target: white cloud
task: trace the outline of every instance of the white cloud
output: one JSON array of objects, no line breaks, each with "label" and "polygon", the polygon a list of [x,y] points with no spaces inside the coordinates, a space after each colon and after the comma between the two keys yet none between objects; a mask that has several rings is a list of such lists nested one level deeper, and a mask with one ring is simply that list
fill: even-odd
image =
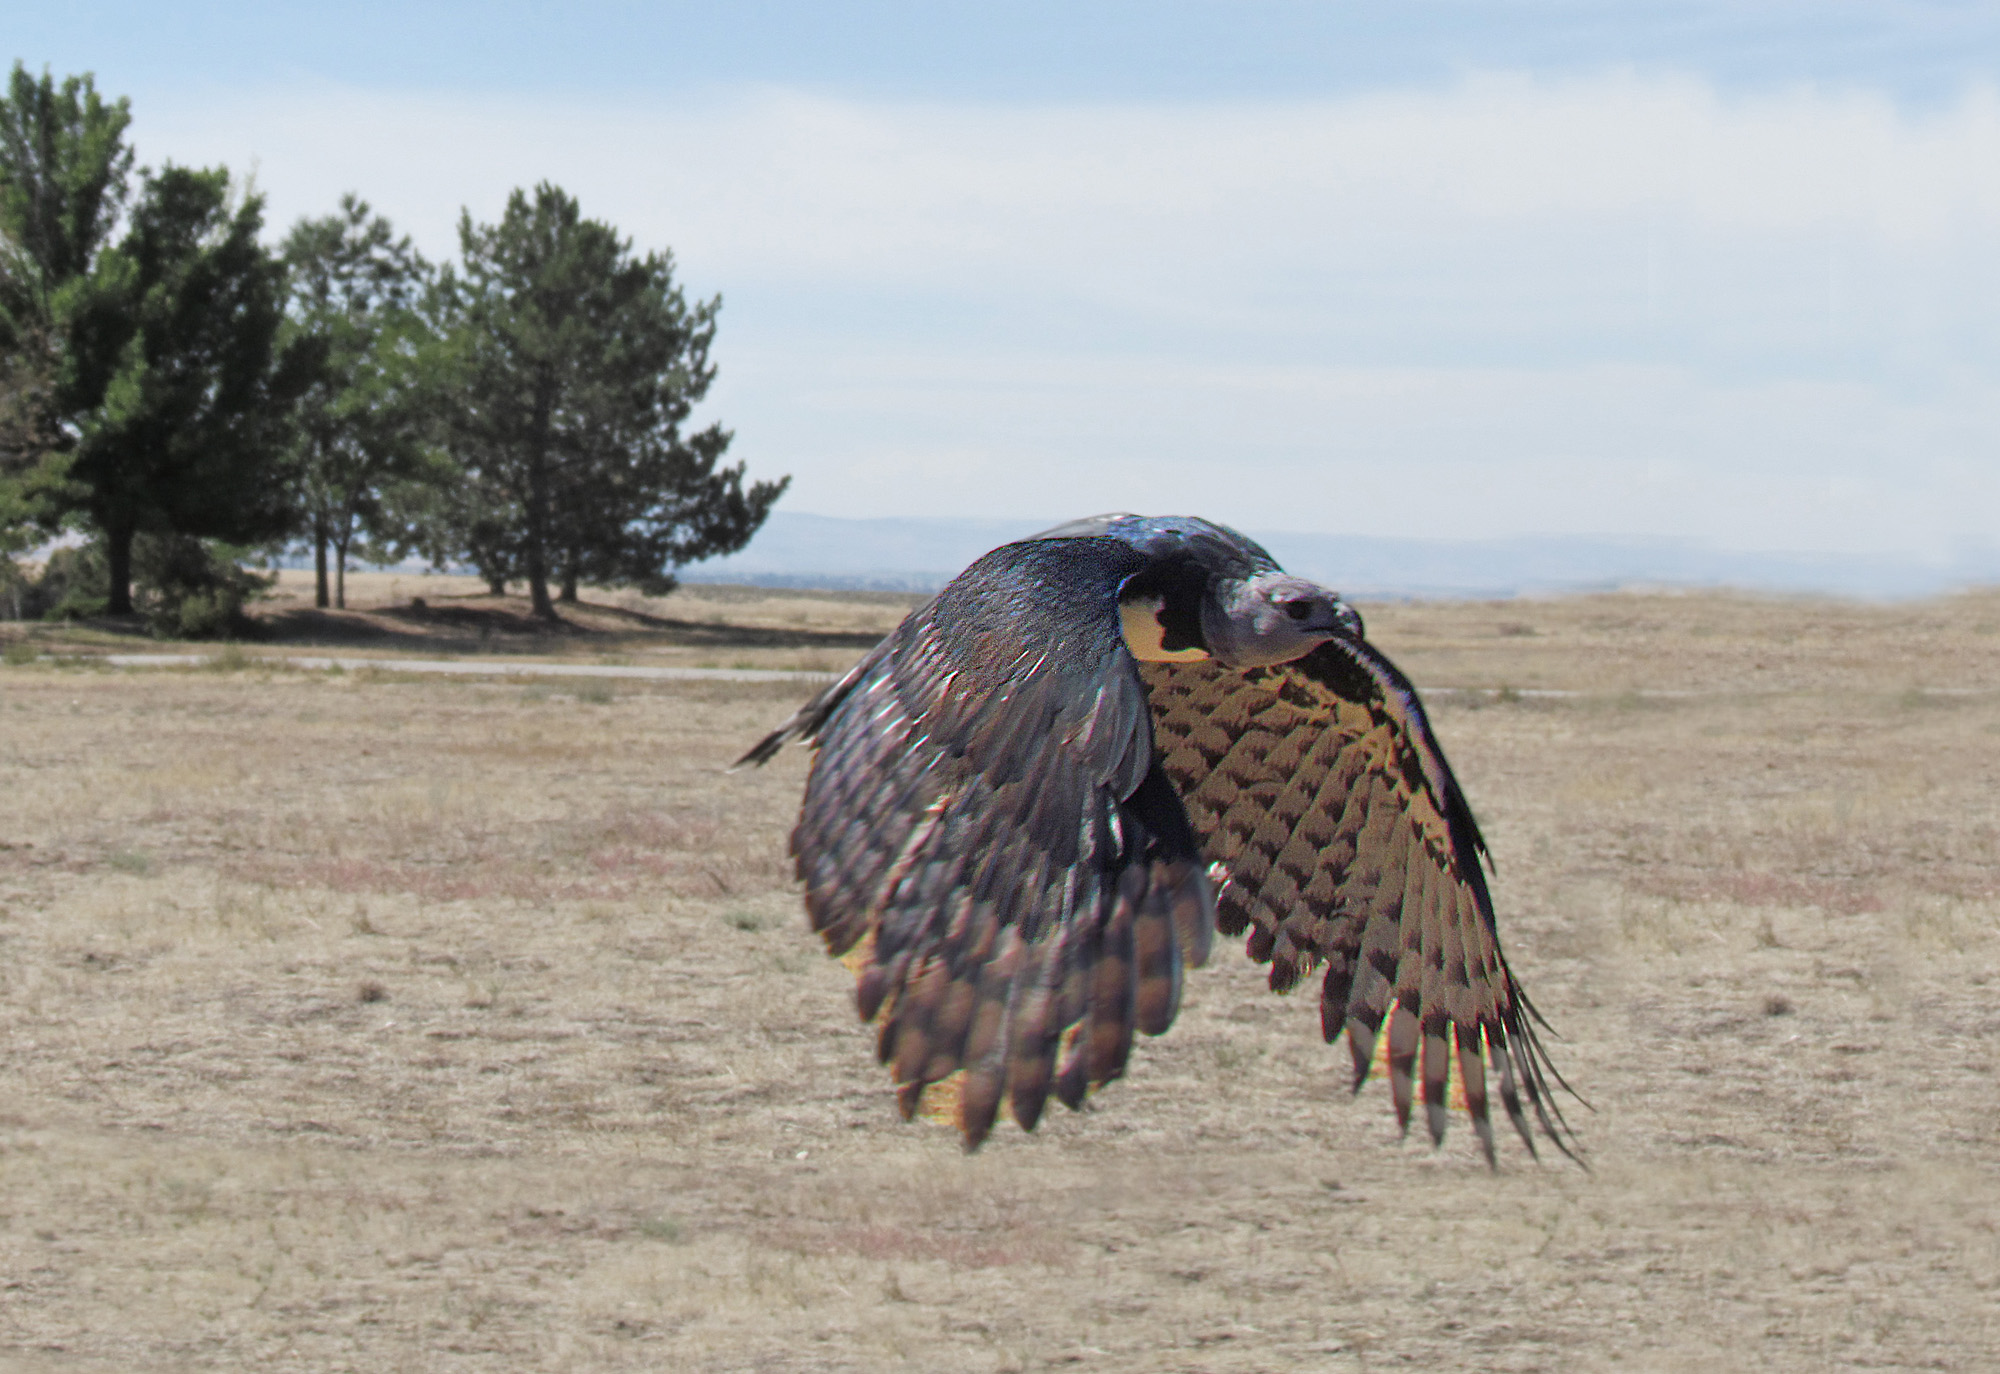
[{"label": "white cloud", "polygon": [[324,210],[353,187],[445,255],[460,205],[491,219],[510,187],[553,178],[646,246],[672,245],[694,290],[727,293],[717,405],[758,470],[796,472],[795,506],[830,513],[1051,514],[1115,506],[1194,509],[1262,527],[1472,535],[1551,530],[1703,535],[1746,546],[1917,551],[1957,537],[2000,540],[2000,264],[2000,98],[1985,88],[1920,113],[1868,92],[1797,90],[1728,98],[1695,79],[1616,74],[1562,81],[1476,76],[1453,88],[1284,104],[1007,107],[859,103],[764,89],[682,106],[457,99],[310,87],[217,104],[139,102],[141,154],[257,166],[276,221]]},{"label": "white cloud", "polygon": [[[1519,531],[1700,536],[1735,548],[1876,550],[1928,554],[1952,539],[1985,535],[2000,504],[2000,383],[1910,403],[1858,382],[1783,381],[1721,386],[1680,367],[1603,365],[1540,369],[1208,366],[1133,359],[1013,359],[864,354],[833,362],[763,354],[749,359],[732,408],[783,416],[766,441],[779,450],[815,454],[799,508],[846,515],[938,513],[938,492],[951,492],[950,514],[1032,517],[1110,508],[1189,509],[1247,526],[1476,538]],[[787,404],[746,404],[752,397],[788,390]],[[813,373],[816,390],[792,389],[791,380]]]}]

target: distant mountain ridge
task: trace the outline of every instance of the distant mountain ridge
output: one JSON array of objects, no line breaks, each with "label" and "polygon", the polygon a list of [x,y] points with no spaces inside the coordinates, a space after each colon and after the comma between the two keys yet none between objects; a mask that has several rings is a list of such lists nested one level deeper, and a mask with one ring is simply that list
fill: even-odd
[{"label": "distant mountain ridge", "polygon": [[[1567,536],[1528,536],[1486,540],[1447,540],[1249,530],[1287,569],[1359,597],[1495,597],[1640,586],[1727,587],[1756,591],[1898,598],[1936,594],[1971,585],[2000,583],[2000,547],[1962,549],[1937,564],[1889,557],[1728,550],[1692,540]],[[983,552],[1059,523],[1062,517],[1040,520],[925,518],[851,519],[776,511],[745,551],[682,569],[683,581],[924,591],[939,587]]]}]

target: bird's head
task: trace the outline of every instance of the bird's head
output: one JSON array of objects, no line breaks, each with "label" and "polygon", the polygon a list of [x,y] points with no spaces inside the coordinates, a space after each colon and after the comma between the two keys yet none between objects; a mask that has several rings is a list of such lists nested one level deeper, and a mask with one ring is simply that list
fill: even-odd
[{"label": "bird's head", "polygon": [[1135,657],[1147,661],[1193,661],[1212,658],[1228,667],[1245,668],[1293,661],[1335,636],[1363,638],[1362,618],[1334,592],[1311,581],[1284,573],[1264,547],[1233,530],[1196,517],[1148,517],[1117,513],[1081,519],[1045,532],[1036,539],[1115,539],[1141,554],[1147,561],[1120,586],[1119,601],[1125,642]]},{"label": "bird's head", "polygon": [[1363,637],[1362,618],[1334,592],[1308,580],[1275,571],[1260,571],[1246,578],[1213,581],[1202,606],[1202,632],[1211,656],[1228,667],[1243,668],[1293,661],[1335,636]]},{"label": "bird's head", "polygon": [[1272,569],[1244,570],[1230,576],[1186,562],[1148,570],[1128,581],[1120,600],[1124,639],[1134,656],[1144,661],[1195,661],[1211,658],[1231,668],[1245,668],[1293,661],[1335,636],[1363,637],[1362,618],[1333,592],[1313,582]]}]

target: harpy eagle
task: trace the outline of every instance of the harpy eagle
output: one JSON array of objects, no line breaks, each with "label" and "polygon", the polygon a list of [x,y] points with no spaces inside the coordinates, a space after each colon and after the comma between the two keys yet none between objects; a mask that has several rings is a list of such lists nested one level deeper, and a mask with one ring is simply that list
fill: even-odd
[{"label": "harpy eagle", "polygon": [[1409,680],[1365,639],[1361,618],[1332,591],[1286,573],[1255,541],[1206,520],[1112,514],[1076,521],[987,553],[738,763],[762,763],[794,737],[817,745],[792,846],[810,920],[831,953],[856,966],[861,1019],[880,1022],[878,1050],[912,1116],[927,1086],[960,1074],[959,1125],[968,1151],[985,1140],[1005,1099],[1019,1125],[1032,1131],[1051,1092],[1071,1108],[1124,1071],[1135,1030],[1160,1035],[1177,1015],[1184,968],[1205,962],[1214,932],[1241,934],[1279,993],[1322,966],[1321,1027],[1327,1042],[1347,1033],[1359,1091],[1387,1021],[1387,1063],[1396,1115],[1407,1132],[1418,1082],[1433,1144],[1443,1139],[1451,1061],[1489,1164],[1488,1064],[1508,1118],[1533,1152],[1528,1110],[1564,1154],[1573,1147],[1549,1086],[1561,1082],[1536,1036],[1536,1014],[1502,956],[1482,863],[1486,846]]}]

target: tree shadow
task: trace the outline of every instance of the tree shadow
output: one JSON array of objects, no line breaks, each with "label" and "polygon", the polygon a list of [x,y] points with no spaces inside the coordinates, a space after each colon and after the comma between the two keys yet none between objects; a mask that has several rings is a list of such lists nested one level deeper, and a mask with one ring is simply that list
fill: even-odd
[{"label": "tree shadow", "polygon": [[[558,604],[556,620],[536,618],[525,604],[493,604],[494,597],[446,598],[447,604],[433,604],[421,597],[409,605],[352,611],[300,608],[274,609],[255,614],[256,638],[263,642],[313,646],[364,645],[445,653],[489,651],[534,652],[559,644],[640,640],[682,647],[725,649],[765,648],[851,650],[872,648],[882,638],[878,633],[742,626],[677,619],[595,602]],[[464,600],[485,601],[482,605],[448,604]]]},{"label": "tree shadow", "polygon": [[615,622],[608,626],[587,627],[584,632],[605,634],[642,633],[662,635],[677,644],[714,647],[753,647],[867,649],[880,642],[882,634],[865,631],[840,631],[730,625],[661,616],[622,606],[583,602],[572,608],[558,602],[558,614],[568,609],[581,609],[597,620]]}]

